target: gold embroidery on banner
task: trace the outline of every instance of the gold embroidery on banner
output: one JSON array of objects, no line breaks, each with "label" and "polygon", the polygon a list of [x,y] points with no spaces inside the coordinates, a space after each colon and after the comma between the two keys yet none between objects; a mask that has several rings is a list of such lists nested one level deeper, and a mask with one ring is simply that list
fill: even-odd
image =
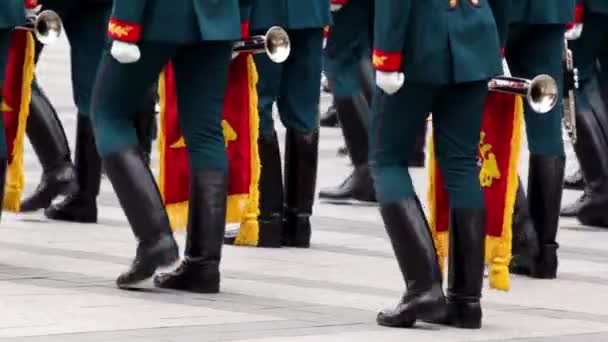
[{"label": "gold embroidery on banner", "polygon": [[480,135],[479,152],[479,162],[481,166],[479,177],[480,182],[482,187],[491,187],[494,180],[497,180],[501,178],[501,174],[498,165],[495,154],[491,152],[492,148],[492,145],[485,142],[486,133],[482,131]]},{"label": "gold embroidery on banner", "polygon": [[227,120],[222,120],[222,126],[224,134],[225,143],[226,147],[228,146],[230,142],[235,141],[237,140],[238,136],[236,132]]}]

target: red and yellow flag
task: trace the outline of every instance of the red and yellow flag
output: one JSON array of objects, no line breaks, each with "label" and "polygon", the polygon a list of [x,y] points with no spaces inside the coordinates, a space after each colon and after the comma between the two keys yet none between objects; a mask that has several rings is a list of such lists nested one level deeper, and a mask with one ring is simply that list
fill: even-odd
[{"label": "red and yellow flag", "polygon": [[[257,220],[259,196],[258,187],[260,172],[260,163],[257,144],[259,121],[257,105],[257,73],[252,56],[245,54],[241,54],[232,61],[229,71],[228,85],[224,103],[222,123],[229,162],[229,185],[226,223],[239,223],[241,228],[235,243],[241,245],[257,245],[259,229]],[[159,86],[161,112],[159,137],[160,165],[159,185],[173,228],[180,229],[187,225],[189,192],[189,168],[186,147],[178,122],[177,97],[172,67],[170,63],[161,74]]]},{"label": "red and yellow flag", "polygon": [[[480,182],[484,191],[487,212],[486,227],[486,243],[485,260],[490,266],[489,275],[491,288],[508,291],[510,287],[509,272],[509,264],[511,257],[512,215],[518,184],[517,168],[518,168],[523,118],[523,104],[521,98],[513,95],[490,92],[485,104],[479,146]],[[429,169],[430,175],[429,190],[430,222],[440,262],[443,265],[448,254],[449,205],[448,198],[434,155],[434,150],[431,140]]]},{"label": "red and yellow flag", "polygon": [[8,151],[8,164],[6,178],[5,193],[3,206],[6,210],[16,212],[20,211],[21,196],[25,186],[23,156],[23,146],[31,96],[31,85],[34,74],[34,39],[32,33],[22,30],[15,30],[12,34],[7,66],[5,70],[5,78],[2,90],[2,111]]}]

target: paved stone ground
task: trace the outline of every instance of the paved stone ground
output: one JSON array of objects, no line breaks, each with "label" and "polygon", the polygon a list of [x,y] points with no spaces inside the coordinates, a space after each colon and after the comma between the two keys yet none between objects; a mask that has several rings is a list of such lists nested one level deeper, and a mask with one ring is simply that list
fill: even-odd
[{"label": "paved stone ground", "polygon": [[[403,286],[376,208],[369,205],[340,206],[321,202],[315,208],[313,244],[310,250],[285,249],[275,250],[225,247],[223,266],[223,292],[218,295],[203,295],[157,290],[147,283],[144,290],[133,292],[119,291],[114,286],[114,279],[129,263],[134,251],[134,240],[109,183],[104,180],[100,197],[100,223],[95,225],[58,223],[46,220],[41,213],[22,215],[5,214],[0,229],[0,341],[167,341],[390,341],[526,341],[531,342],[608,341],[608,232],[581,226],[572,220],[562,220],[559,239],[561,260],[559,280],[541,281],[512,277],[513,289],[508,293],[487,290],[484,295],[485,325],[481,331],[465,331],[423,324],[412,330],[386,329],[375,326],[374,319],[378,309],[395,304],[401,293]],[[72,104],[66,58],[67,44],[63,42],[48,49],[39,67],[39,74],[42,84],[53,100],[73,142],[75,126],[75,110]],[[337,184],[349,171],[348,160],[336,157],[336,150],[342,144],[339,130],[323,129],[322,134],[319,187]],[[40,174],[40,167],[29,145],[26,156],[28,191],[32,190]],[[427,184],[424,170],[412,170],[417,188],[423,195]],[[567,191],[564,202],[573,201],[577,194]],[[183,247],[183,234],[178,235]]]}]

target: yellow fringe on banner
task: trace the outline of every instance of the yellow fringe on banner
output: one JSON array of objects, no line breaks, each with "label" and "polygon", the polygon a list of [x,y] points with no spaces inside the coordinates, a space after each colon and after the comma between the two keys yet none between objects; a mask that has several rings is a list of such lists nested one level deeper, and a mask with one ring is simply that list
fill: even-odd
[{"label": "yellow fringe on banner", "polygon": [[[160,157],[158,182],[161,194],[164,198],[164,194],[166,173],[164,159],[165,161],[165,149],[167,144],[165,134],[166,104],[166,71],[163,70],[159,78],[159,84],[158,88],[160,107],[160,120],[161,124],[158,133],[158,146]],[[183,202],[166,205],[166,209],[172,229],[175,231],[183,230],[187,226],[189,201],[185,201]]]},{"label": "yellow fringe on banner", "polygon": [[21,202],[21,198],[25,185],[23,158],[23,148],[27,122],[29,115],[29,106],[31,99],[31,90],[34,73],[34,39],[32,33],[27,34],[26,50],[24,56],[24,64],[22,72],[22,79],[21,99],[18,116],[18,125],[12,152],[12,163],[7,166],[7,171],[5,193],[3,204],[4,209],[8,211],[17,212],[20,210]]},{"label": "yellow fringe on banner", "polygon": [[258,99],[257,88],[258,76],[256,67],[252,56],[248,56],[248,75],[250,106],[249,110],[251,149],[251,180],[247,210],[242,220],[239,232],[235,240],[235,245],[246,246],[257,246],[259,238],[259,226],[258,222],[259,208],[259,182],[261,171],[261,163],[258,148],[259,124]]},{"label": "yellow fringe on banner", "polygon": [[509,266],[511,258],[512,232],[512,220],[513,212],[519,180],[517,172],[519,160],[522,135],[523,115],[523,100],[518,95],[516,98],[512,137],[510,143],[511,151],[508,174],[509,179],[506,192],[505,206],[510,209],[504,211],[503,225],[501,237],[486,237],[485,261],[490,265],[489,273],[490,287],[494,289],[506,291],[510,290]]},{"label": "yellow fringe on banner", "polygon": [[429,176],[430,181],[428,189],[429,217],[429,224],[437,253],[439,265],[443,274],[446,271],[445,262],[448,256],[449,237],[448,232],[437,232],[437,222],[434,221],[437,216],[436,197],[435,199],[436,191],[436,173],[437,167],[435,158],[433,134],[429,134],[428,146],[427,150],[428,160],[427,166],[430,177]]}]

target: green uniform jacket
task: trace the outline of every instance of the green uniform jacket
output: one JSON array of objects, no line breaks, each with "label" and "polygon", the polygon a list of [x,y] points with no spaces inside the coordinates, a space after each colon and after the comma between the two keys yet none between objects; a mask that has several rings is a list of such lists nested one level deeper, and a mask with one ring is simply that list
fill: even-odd
[{"label": "green uniform jacket", "polygon": [[[573,20],[575,4],[576,4],[576,0],[510,0],[512,3],[512,11],[511,22],[515,23],[538,24],[565,24]],[[597,2],[605,2],[605,0],[594,0]],[[505,1],[509,0],[501,0]]]},{"label": "green uniform jacket", "polygon": [[0,29],[5,28],[11,28],[25,23],[25,6],[23,0],[0,0]]},{"label": "green uniform jacket", "polygon": [[511,0],[488,0],[493,12],[498,31],[500,44],[504,47],[508,36],[508,26],[510,21],[511,11],[511,5],[512,7]]},{"label": "green uniform jacket", "polygon": [[604,14],[608,14],[608,0],[578,0],[578,3],[583,5],[584,7],[584,11],[587,12],[599,13]]},{"label": "green uniform jacket", "polygon": [[137,43],[138,41],[176,43],[185,44],[203,41],[226,41],[237,40],[241,38],[240,12],[239,0],[115,0],[112,16],[109,27],[109,34],[113,39],[128,42]]},{"label": "green uniform jacket", "polygon": [[329,4],[331,0],[253,0],[253,7],[251,17],[251,26],[252,30],[262,30],[267,29],[273,26],[280,26],[286,29],[295,29],[320,28],[331,24],[330,9]]},{"label": "green uniform jacket", "polygon": [[382,0],[375,3],[374,53],[373,60],[376,69],[384,71],[404,71],[406,82],[433,84],[444,84],[468,82],[488,79],[502,73],[499,38],[493,14],[487,0],[479,0],[477,5],[473,5],[474,0],[459,0],[456,7],[451,8],[448,0]]}]

